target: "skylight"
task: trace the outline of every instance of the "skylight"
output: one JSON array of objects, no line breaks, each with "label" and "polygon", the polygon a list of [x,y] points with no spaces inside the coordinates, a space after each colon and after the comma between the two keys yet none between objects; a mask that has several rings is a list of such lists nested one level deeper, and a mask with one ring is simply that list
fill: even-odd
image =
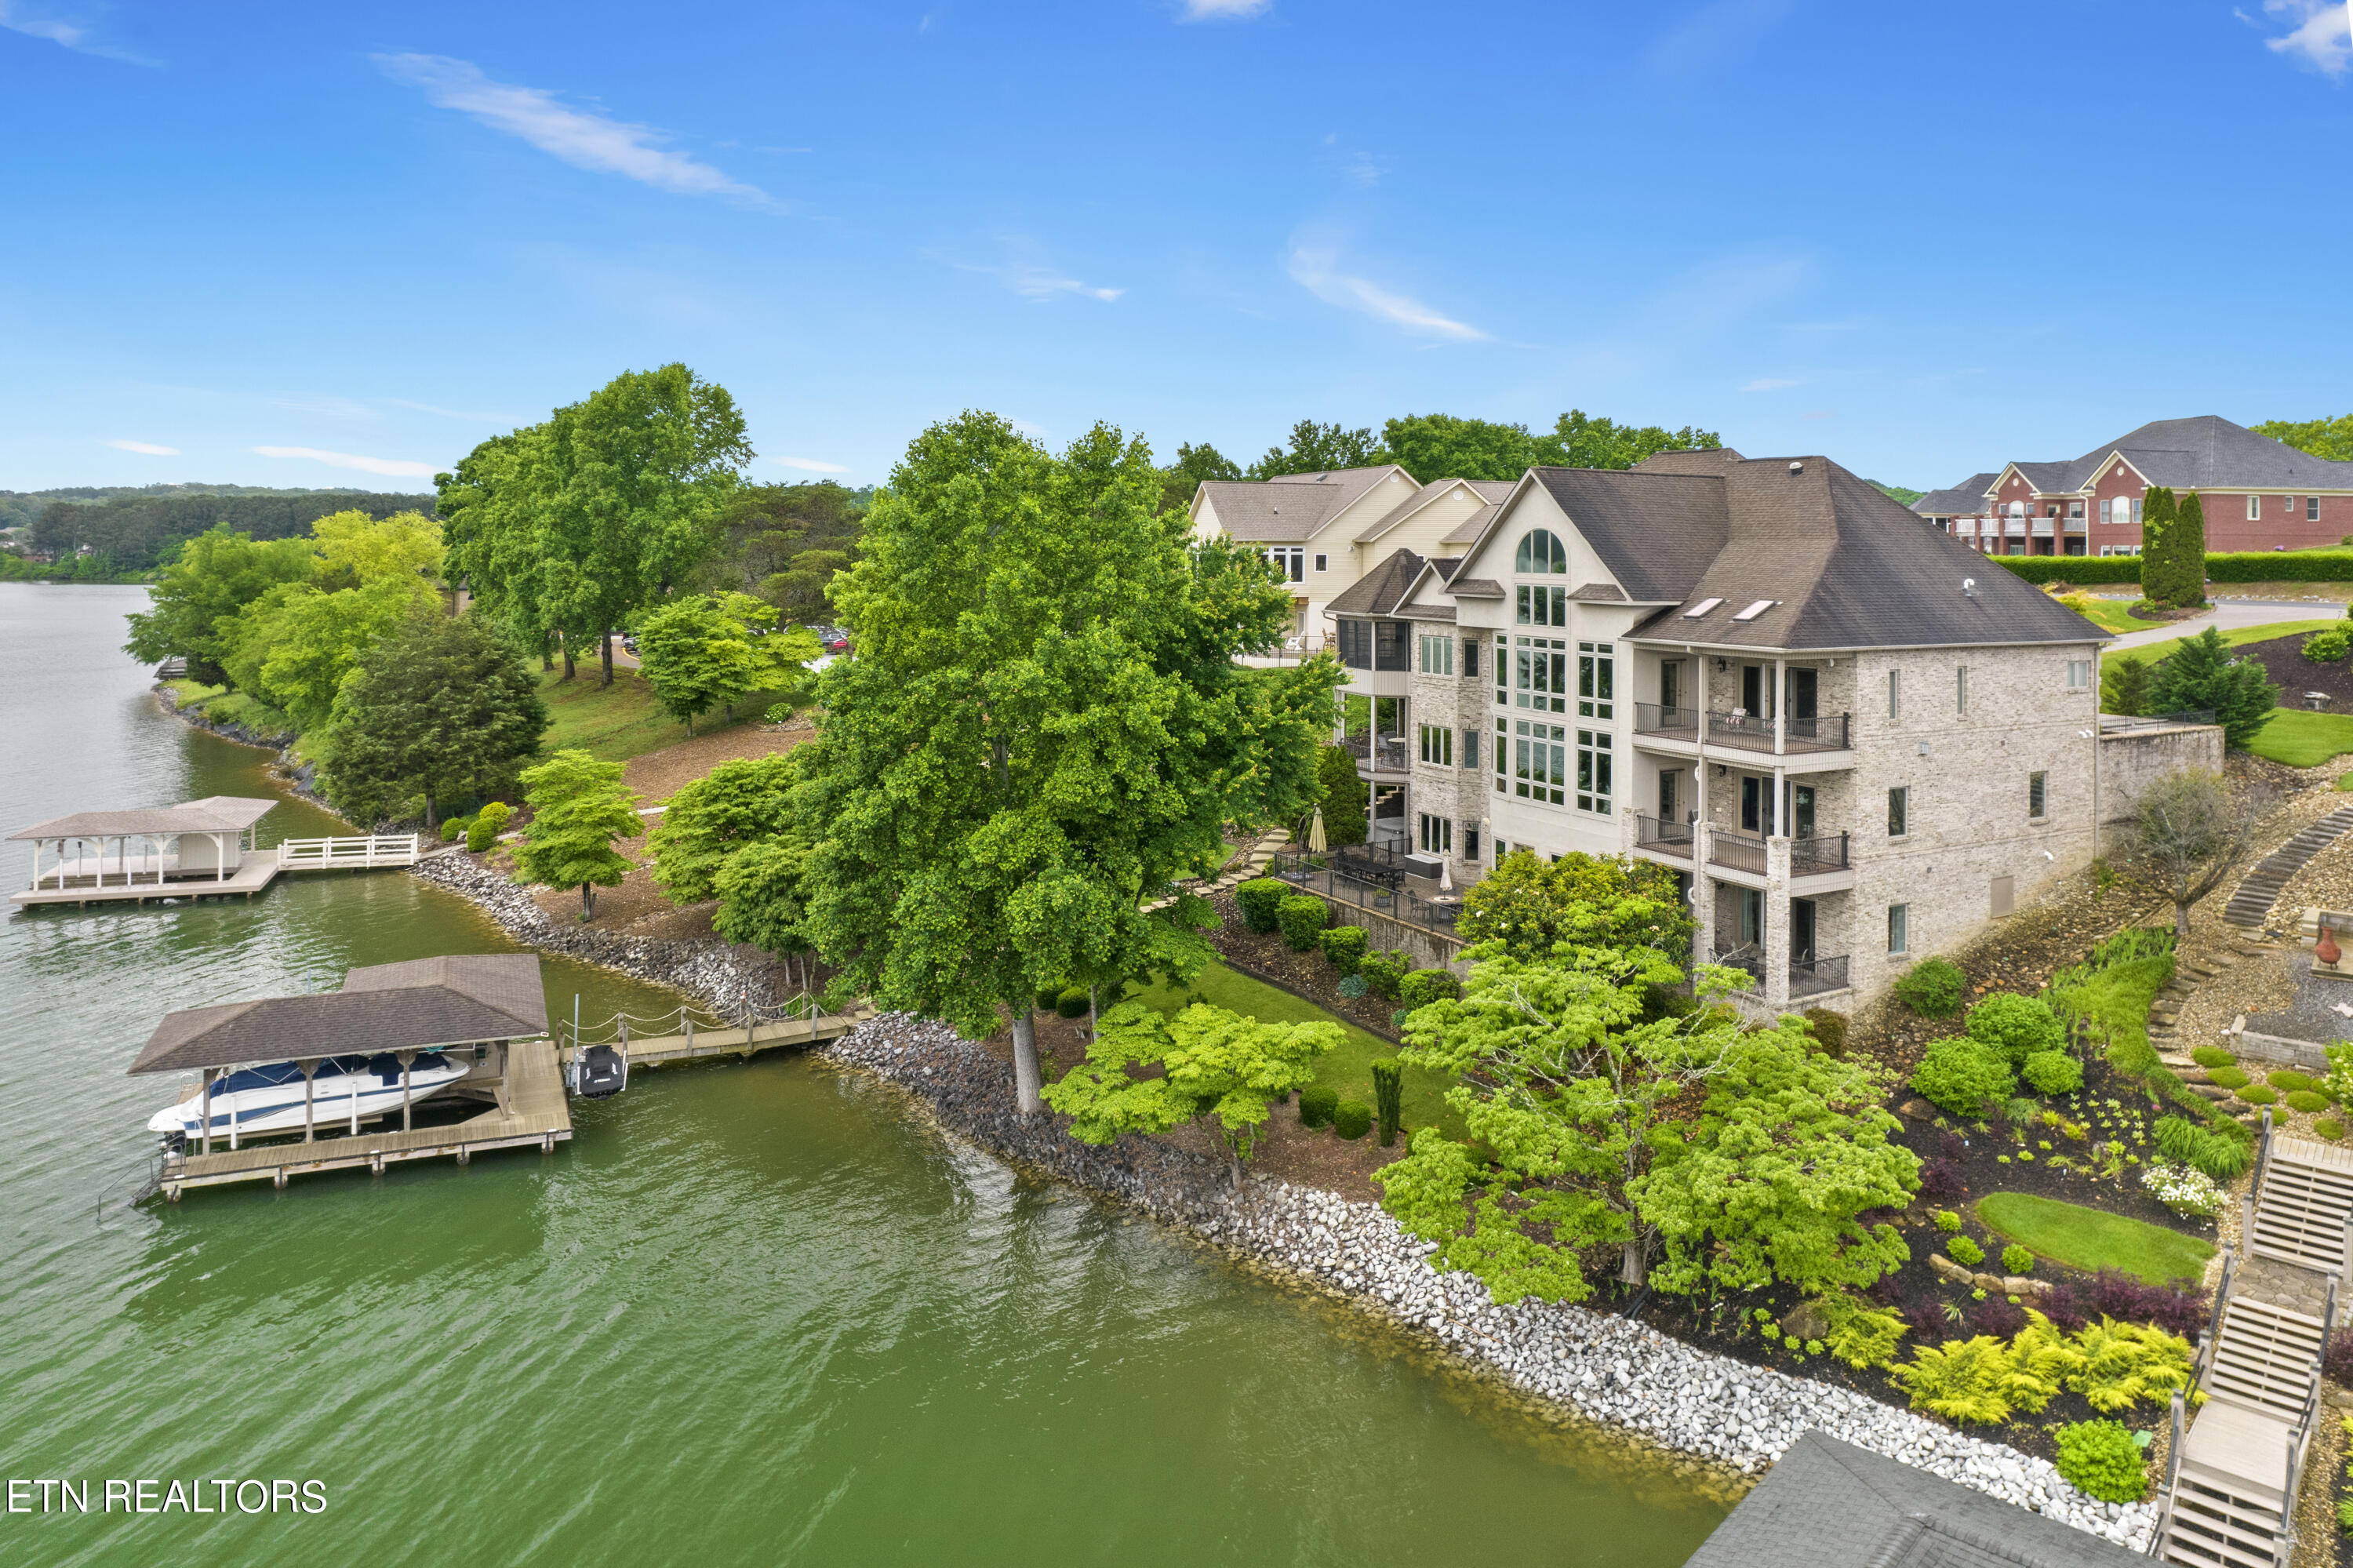
[{"label": "skylight", "polygon": [[1710,598],[1700,601],[1683,613],[1685,619],[1694,619],[1704,617],[1721,605],[1725,601],[1720,598]]},{"label": "skylight", "polygon": [[1759,599],[1750,603],[1733,617],[1736,622],[1752,621],[1775,605],[1778,601],[1767,599]]}]

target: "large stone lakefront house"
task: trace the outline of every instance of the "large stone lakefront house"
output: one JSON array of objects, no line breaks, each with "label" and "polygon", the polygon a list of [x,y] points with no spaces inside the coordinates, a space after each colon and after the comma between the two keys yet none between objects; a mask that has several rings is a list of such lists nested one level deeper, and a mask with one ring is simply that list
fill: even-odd
[{"label": "large stone lakefront house", "polygon": [[2144,498],[2152,484],[2200,494],[2208,550],[2214,552],[2281,550],[2335,544],[2353,534],[2353,463],[2321,459],[2215,416],[2154,421],[2067,461],[2014,461],[1914,502],[1913,512],[1983,554],[2102,556],[2139,554]]},{"label": "large stone lakefront house", "polygon": [[[1473,880],[1508,852],[1630,855],[1674,868],[1699,920],[1701,950],[1749,969],[1764,1005],[1839,1004],[1877,992],[1912,959],[1946,948],[2092,853],[2095,814],[2096,654],[2106,634],[1824,457],[1746,460],[1729,450],[1661,452],[1630,471],[1536,468],[1471,506],[1428,549],[1398,543],[1328,600],[1334,646],[1349,672],[1342,729],[1372,790],[1374,836]],[[1195,511],[1197,530],[1256,542],[1229,483]]]}]

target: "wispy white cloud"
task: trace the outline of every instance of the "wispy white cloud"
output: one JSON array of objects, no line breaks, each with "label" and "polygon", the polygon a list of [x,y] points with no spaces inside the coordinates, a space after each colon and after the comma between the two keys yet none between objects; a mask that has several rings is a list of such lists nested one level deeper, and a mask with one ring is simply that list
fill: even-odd
[{"label": "wispy white cloud", "polygon": [[399,398],[384,398],[384,402],[387,405],[429,414],[438,417],[472,422],[501,422],[506,416],[450,409],[438,406]]},{"label": "wispy white cloud", "polygon": [[253,447],[254,452],[267,457],[308,460],[333,467],[388,476],[430,478],[436,471],[435,464],[343,453],[305,447],[264,446]]},{"label": "wispy white cloud", "polygon": [[[2289,33],[2266,39],[2267,47],[2274,52],[2300,57],[2306,63],[2329,75],[2342,75],[2353,68],[2353,6],[2341,0],[2263,0],[2265,16],[2290,26]],[[2237,14],[2250,22],[2255,21],[2242,11]]]},{"label": "wispy white cloud", "polygon": [[774,200],[757,187],[739,182],[690,154],[659,145],[668,136],[656,129],[564,104],[549,90],[494,81],[470,61],[429,55],[402,54],[373,57],[390,79],[420,89],[430,103],[464,113],[492,128],[512,134],[575,166],[594,172],[617,174],[675,194],[721,196],[749,205],[774,206]]},{"label": "wispy white cloud", "polygon": [[180,449],[163,445],[121,439],[108,440],[104,444],[118,450],[152,456],[181,456]]},{"label": "wispy white cloud", "polygon": [[996,278],[1016,295],[1042,302],[1068,294],[1107,302],[1118,300],[1127,290],[1124,288],[1094,285],[1069,276],[1045,260],[1039,247],[1026,238],[999,236],[999,240],[1011,259],[1000,265],[949,260],[948,264],[957,269]]},{"label": "wispy white cloud", "polygon": [[1790,11],[1793,0],[1714,0],[1694,11],[1653,43],[1647,52],[1648,63],[1655,69],[1678,77],[1706,73],[1736,62],[1760,44]]},{"label": "wispy white cloud", "polygon": [[849,471],[845,466],[807,459],[793,457],[778,457],[771,460],[781,466],[800,471],[828,474],[836,474]]},{"label": "wispy white cloud", "polygon": [[1760,377],[1743,385],[1739,389],[1744,392],[1767,392],[1794,387],[1800,383],[1791,379],[1776,377]]},{"label": "wispy white cloud", "polygon": [[160,63],[96,38],[86,26],[29,13],[17,0],[0,0],[0,28],[52,42],[74,51],[142,66],[153,67]]},{"label": "wispy white cloud", "polygon": [[1271,8],[1271,0],[1184,0],[1182,20],[1188,22],[1222,19],[1243,19],[1260,15]]},{"label": "wispy white cloud", "polygon": [[1488,334],[1473,326],[1450,317],[1419,301],[1344,270],[1337,247],[1311,241],[1294,246],[1287,268],[1293,280],[1330,305],[1357,311],[1416,334],[1452,341],[1482,341]]}]

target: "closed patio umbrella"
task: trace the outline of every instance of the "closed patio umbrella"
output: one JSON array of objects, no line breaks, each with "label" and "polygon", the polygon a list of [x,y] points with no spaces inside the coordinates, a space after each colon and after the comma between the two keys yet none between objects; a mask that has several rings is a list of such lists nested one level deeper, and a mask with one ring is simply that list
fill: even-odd
[{"label": "closed patio umbrella", "polygon": [[1328,847],[1322,810],[1319,803],[1314,810],[1308,835],[1307,847],[1311,853],[1321,853],[1325,852]]},{"label": "closed patio umbrella", "polygon": [[1441,860],[1441,868],[1439,885],[1440,894],[1450,894],[1454,890],[1451,874],[1451,857]]}]

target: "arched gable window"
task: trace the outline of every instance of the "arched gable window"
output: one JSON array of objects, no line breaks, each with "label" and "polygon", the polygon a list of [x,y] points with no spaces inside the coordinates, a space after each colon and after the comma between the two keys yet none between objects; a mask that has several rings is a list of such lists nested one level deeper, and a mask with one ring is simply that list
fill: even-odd
[{"label": "arched gable window", "polygon": [[1514,568],[1515,574],[1566,574],[1567,570],[1567,552],[1560,539],[1549,530],[1539,528],[1523,536],[1517,547]]}]

